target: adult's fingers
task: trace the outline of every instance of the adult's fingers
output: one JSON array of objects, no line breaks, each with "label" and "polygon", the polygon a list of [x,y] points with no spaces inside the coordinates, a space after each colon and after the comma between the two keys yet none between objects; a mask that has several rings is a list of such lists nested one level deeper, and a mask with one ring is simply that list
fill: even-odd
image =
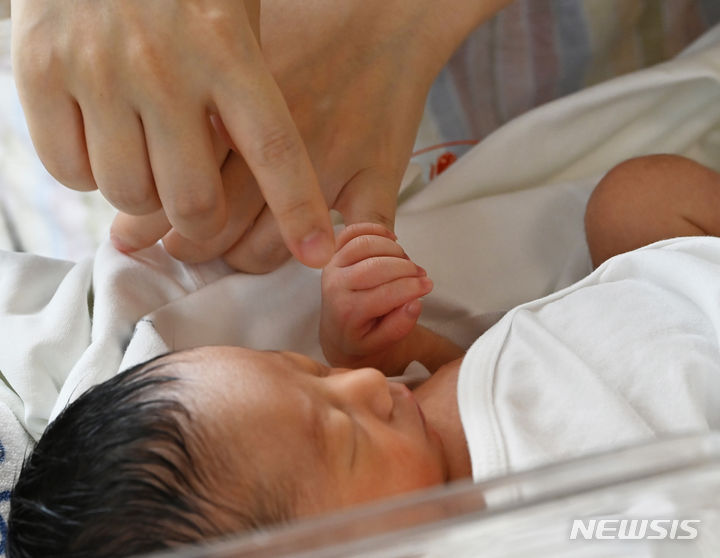
[{"label": "adult's fingers", "polygon": [[46,37],[42,32],[42,25],[26,25],[26,20],[36,23],[26,12],[32,12],[35,6],[22,2],[13,5],[12,58],[16,86],[21,101],[32,140],[39,157],[50,174],[64,185],[77,190],[86,191],[96,188],[86,150],[83,116],[75,98],[67,91],[62,69],[57,67],[55,55],[47,45]]},{"label": "adult's fingers", "polygon": [[291,255],[283,240],[276,219],[266,205],[253,225],[240,240],[223,255],[223,259],[233,268],[249,273],[267,273],[277,268],[289,259]]},{"label": "adult's fingers", "polygon": [[144,130],[137,114],[127,105],[112,103],[96,108],[90,100],[84,104],[86,143],[93,175],[105,198],[115,207],[122,212],[134,215],[143,215],[154,212],[161,207],[160,200],[157,194],[146,147]]},{"label": "adult's fingers", "polygon": [[[290,254],[282,241],[277,223],[267,206],[242,237],[223,255],[224,261],[236,269],[251,273],[266,273],[275,269],[289,258]],[[335,257],[335,265],[342,267],[354,264],[372,254],[407,258],[401,246],[395,242],[396,236],[383,226],[373,223],[358,223],[349,226],[339,232],[336,243],[338,251]],[[236,222],[231,204],[231,211],[228,222]],[[203,250],[198,248],[198,255],[202,254]],[[242,219],[248,222],[247,216]]]},{"label": "adult's fingers", "polygon": [[366,168],[357,173],[344,187],[332,207],[342,214],[347,225],[358,223],[367,222],[379,224],[391,231],[394,229],[395,216],[397,208],[397,197],[402,177],[402,172],[377,168]]},{"label": "adult's fingers", "polygon": [[38,95],[37,91],[30,92],[34,84],[30,83],[25,87],[19,86],[22,80],[18,80],[18,87],[22,101],[30,134],[39,157],[48,171],[57,181],[70,188],[81,191],[93,190],[97,188],[92,172],[86,146],[83,115],[75,99],[63,91],[43,89],[43,95]]},{"label": "adult's fingers", "polygon": [[[124,252],[132,252],[153,245],[162,238],[165,244],[170,244],[169,252],[177,258],[182,260],[187,249],[187,261],[194,262],[212,259],[222,254],[232,243],[219,247],[214,251],[208,247],[188,240],[171,230],[172,226],[168,220],[163,208],[150,214],[139,216],[128,215],[121,212],[117,214],[112,224],[110,234],[112,242],[117,249]],[[213,134],[213,143],[216,163],[219,168],[228,155],[228,147],[225,141],[217,134]]]},{"label": "adult's fingers", "polygon": [[219,232],[225,224],[226,212],[220,172],[215,161],[215,152],[208,115],[204,112],[183,112],[181,103],[175,111],[171,106],[141,114],[145,131],[148,151],[157,190],[168,219],[180,235],[192,240],[203,240],[211,238]]},{"label": "adult's fingers", "polygon": [[[227,208],[227,220],[224,228],[218,235],[206,241],[200,242],[194,242],[186,239],[173,231],[164,238],[164,244],[169,253],[180,260],[191,263],[203,261],[219,256],[230,250],[253,224],[265,207],[265,201],[243,159],[232,152],[222,169],[226,197],[225,200]],[[282,241],[278,231],[276,232],[278,244],[282,247]]]},{"label": "adult's fingers", "polygon": [[148,215],[137,216],[125,214],[121,212],[116,215],[111,226],[110,237],[115,248],[123,252],[132,252],[153,245],[170,231],[171,226],[162,208]]},{"label": "adult's fingers", "polygon": [[[321,267],[329,261],[334,252],[333,232],[327,206],[321,191],[307,152],[279,89],[268,72],[258,72],[254,79],[253,88],[248,89],[247,79],[233,83],[232,79],[216,92],[215,99],[227,130],[249,166],[277,223],[278,228],[287,247],[300,262],[312,267]],[[245,94],[239,96],[236,92],[244,89]]]}]

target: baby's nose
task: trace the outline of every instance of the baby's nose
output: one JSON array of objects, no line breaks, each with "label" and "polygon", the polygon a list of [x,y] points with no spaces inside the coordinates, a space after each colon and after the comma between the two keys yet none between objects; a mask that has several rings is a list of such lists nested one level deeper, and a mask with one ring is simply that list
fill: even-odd
[{"label": "baby's nose", "polygon": [[367,409],[383,420],[389,419],[393,408],[393,402],[387,379],[383,373],[373,368],[364,368],[346,372],[332,377],[337,381],[336,388],[341,399],[347,404]]}]

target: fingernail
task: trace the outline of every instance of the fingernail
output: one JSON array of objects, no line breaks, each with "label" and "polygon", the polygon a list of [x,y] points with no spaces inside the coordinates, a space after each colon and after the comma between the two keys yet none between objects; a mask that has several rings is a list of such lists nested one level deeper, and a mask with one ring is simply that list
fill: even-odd
[{"label": "fingernail", "polygon": [[416,265],[418,273],[418,276],[422,277],[427,276],[427,272],[423,267],[419,266]]},{"label": "fingernail", "polygon": [[420,282],[421,286],[425,289],[432,289],[433,285],[433,281],[427,277],[422,277],[421,279],[420,277]]},{"label": "fingernail", "polygon": [[320,268],[327,264],[333,255],[333,241],[325,232],[321,231],[314,231],[307,235],[302,241],[300,247],[301,256],[304,264],[310,267],[316,268]]},{"label": "fingernail", "polygon": [[416,316],[420,314],[422,309],[422,303],[420,299],[415,299],[405,305],[405,312],[412,316]]}]

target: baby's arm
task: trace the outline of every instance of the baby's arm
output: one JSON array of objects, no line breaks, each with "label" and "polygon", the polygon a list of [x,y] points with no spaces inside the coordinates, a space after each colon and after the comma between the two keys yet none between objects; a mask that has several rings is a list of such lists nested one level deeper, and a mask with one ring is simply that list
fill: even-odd
[{"label": "baby's arm", "polygon": [[596,267],[614,255],[625,252],[665,239],[684,236],[707,235],[720,236],[720,174],[687,158],[674,155],[651,155],[628,160],[613,168],[599,183],[588,202],[585,218],[586,233],[593,263]]},{"label": "baby's arm", "polygon": [[338,235],[336,254],[323,271],[322,282],[322,306],[320,330],[320,341],[325,355],[331,365],[352,368],[372,366],[389,375],[400,374],[411,361],[417,360],[433,372],[442,365],[461,356],[464,351],[445,338],[416,324],[422,308],[420,298],[432,291],[432,283],[425,272],[408,258],[392,233],[380,225],[364,223],[349,226]]}]

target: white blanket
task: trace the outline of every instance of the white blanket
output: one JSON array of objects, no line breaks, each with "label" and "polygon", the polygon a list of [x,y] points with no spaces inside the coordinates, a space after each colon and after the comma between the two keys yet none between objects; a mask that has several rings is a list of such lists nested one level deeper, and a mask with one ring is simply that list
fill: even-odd
[{"label": "white blanket", "polygon": [[[540,108],[500,129],[428,186],[404,191],[397,219],[397,233],[407,251],[435,279],[435,291],[427,297],[422,322],[467,346],[505,311],[518,304],[551,293],[579,279],[590,270],[581,222],[587,197],[601,175],[617,162],[635,155],[656,152],[682,153],[706,164],[720,163],[720,28],[715,28],[695,49],[672,62],[609,82]],[[213,343],[232,343],[258,348],[285,348],[320,357],[316,339],[319,296],[318,272],[290,263],[264,278],[233,273],[220,263],[186,267],[168,258],[158,246],[129,259],[102,245],[94,260],[73,264],[8,253],[0,261],[0,369],[6,382],[0,391],[2,442],[8,455],[22,455],[31,437],[37,438],[48,421],[78,393],[125,367],[168,350]],[[10,490],[18,459],[0,462],[0,513],[6,515],[1,491]]]}]

